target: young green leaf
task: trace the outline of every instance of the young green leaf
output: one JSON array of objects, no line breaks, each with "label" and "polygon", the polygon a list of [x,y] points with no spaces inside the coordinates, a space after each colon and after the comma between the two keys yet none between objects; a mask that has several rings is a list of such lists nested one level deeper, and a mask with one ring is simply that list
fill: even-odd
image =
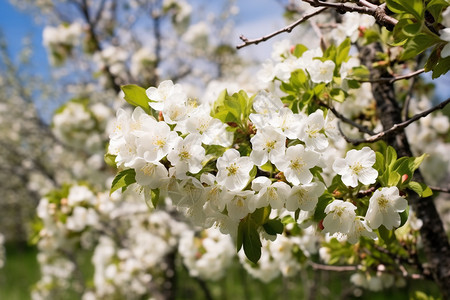
[{"label": "young green leaf", "polygon": [[128,85],[120,86],[125,95],[124,98],[128,103],[132,105],[137,107],[141,107],[144,111],[150,114],[151,114],[151,111],[148,103],[150,100],[147,96],[146,94],[146,90],[143,88],[139,86],[132,84]]},{"label": "young green leaf", "polygon": [[134,169],[127,169],[118,173],[114,179],[111,186],[110,194],[111,194],[115,191],[120,188],[124,191],[130,185],[136,182],[135,177],[136,174]]}]

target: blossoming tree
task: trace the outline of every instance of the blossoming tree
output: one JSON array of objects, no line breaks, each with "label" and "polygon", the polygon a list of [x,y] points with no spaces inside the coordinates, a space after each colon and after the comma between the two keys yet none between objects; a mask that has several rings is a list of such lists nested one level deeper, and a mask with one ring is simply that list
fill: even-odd
[{"label": "blossoming tree", "polygon": [[[449,2],[442,0],[407,0],[329,2],[316,0],[290,2],[286,9],[295,22],[272,34],[253,40],[241,35],[242,48],[306,26],[315,33],[316,47],[287,40],[275,43],[272,59],[265,62],[257,75],[236,83],[200,85],[214,91],[193,96],[188,79],[204,71],[194,63],[184,69],[184,60],[174,74],[161,58],[165,45],[161,39],[161,21],[167,17],[185,43],[191,44],[197,57],[212,55],[205,46],[205,26],[198,24],[185,31],[190,5],[183,1],[134,1],[127,7],[120,1],[72,2],[85,19],[82,25],[73,24],[47,28],[44,33],[45,43],[55,64],[62,64],[75,53],[79,37],[84,35],[85,49],[92,54],[102,86],[114,97],[120,92],[114,126],[107,125],[111,109],[82,99],[72,100],[58,112],[53,120],[57,137],[74,147],[87,143],[88,157],[102,151],[104,135],[97,133],[111,127],[105,162],[118,169],[108,192],[77,182],[65,185],[42,198],[38,207],[41,226],[38,239],[43,275],[33,295],[36,299],[58,296],[56,287],[67,288],[75,277],[77,284],[71,286],[86,299],[147,296],[173,298],[175,256],[180,255],[191,276],[198,278],[207,298],[211,297],[204,281],[221,279],[236,252],[243,267],[253,276],[266,283],[281,275],[299,283],[298,275],[302,270],[351,271],[354,285],[375,291],[419,280],[435,281],[444,299],[450,296],[450,249],[443,221],[448,222],[445,200],[436,200],[442,219],[433,200],[440,191],[447,192],[449,158],[448,117],[437,111],[449,103],[450,98],[433,107],[418,75],[429,71],[435,79],[448,73],[448,25]],[[137,47],[131,56],[116,44],[128,42],[126,32],[115,32],[113,14],[118,6],[138,13],[146,2],[152,14],[154,51]],[[76,259],[81,249],[91,249],[94,267],[93,286],[88,287]],[[224,75],[231,56],[226,50],[217,60],[217,75]],[[213,52],[226,49],[219,42]],[[98,160],[91,158],[87,165],[93,167]],[[88,181],[102,181],[104,177],[95,176]],[[51,3],[43,1],[42,7],[48,9]],[[125,38],[115,41],[113,33]],[[421,291],[413,290],[414,296],[419,297]]]},{"label": "blossoming tree", "polygon": [[[205,228],[215,226],[232,237],[238,251],[242,248],[248,260],[262,268],[261,259],[267,244],[261,240],[277,240],[278,236],[302,236],[309,234],[320,240],[319,233],[324,233],[322,245],[327,263],[358,263],[363,279],[354,279],[358,285],[379,289],[381,285],[390,286],[396,277],[416,277],[411,272],[435,279],[445,298],[449,296],[450,268],[448,239],[433,201],[433,194],[418,169],[426,156],[414,157],[405,132],[405,127],[450,103],[450,98],[422,113],[412,114],[410,108],[411,98],[416,97],[414,84],[406,90],[394,83],[429,71],[435,79],[449,70],[447,51],[447,29],[443,24],[443,13],[449,5],[446,1],[364,1],[338,3],[310,0],[304,1],[314,8],[290,26],[268,36],[253,40],[240,36],[243,43],[239,48],[258,43],[286,31],[317,15],[337,11],[345,15],[331,32],[333,39],[329,40],[318,24],[312,21],[321,39],[321,48],[309,49],[301,44],[286,44],[278,47],[274,63],[268,62],[259,78],[268,83],[266,90],[250,95],[243,90],[230,95],[225,89],[215,101],[200,98],[194,106],[180,85],[167,81],[146,90],[124,85],[125,100],[137,107],[131,115],[119,110],[116,130],[112,136],[108,152],[120,170],[112,184],[112,190],[125,189],[136,182],[154,207],[169,201],[196,224]],[[375,100],[372,108],[357,109],[358,118],[338,112],[347,102],[356,101],[363,82]],[[197,116],[201,111],[209,113],[209,119],[193,132],[190,125],[198,121]],[[216,140],[201,138],[214,125]],[[380,285],[369,283],[379,276],[388,276]],[[319,269],[311,253],[304,251],[314,266]],[[367,146],[347,150],[350,145],[357,146],[363,144]],[[398,71],[411,70],[404,75],[396,75]],[[340,122],[348,124],[350,128],[340,128]],[[398,261],[407,263],[398,270]],[[417,256],[423,250],[425,261]],[[423,243],[423,248],[416,241],[420,237]],[[417,217],[422,226],[413,223]],[[345,151],[345,158],[338,157]],[[148,177],[142,185],[143,176]]]}]

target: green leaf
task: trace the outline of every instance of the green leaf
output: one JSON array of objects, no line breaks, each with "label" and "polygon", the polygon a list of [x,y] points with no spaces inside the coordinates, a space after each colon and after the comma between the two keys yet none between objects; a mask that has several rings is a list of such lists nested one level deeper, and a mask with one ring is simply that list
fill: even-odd
[{"label": "green leaf", "polygon": [[345,100],[348,95],[344,90],[337,88],[335,88],[331,90],[330,93],[331,98],[336,101],[341,103],[345,101]]},{"label": "green leaf", "polygon": [[264,225],[263,223],[263,227],[266,232],[267,233],[271,235],[282,234],[284,229],[283,223],[278,219],[271,219],[273,220],[268,220]]},{"label": "green leaf", "polygon": [[160,189],[152,189],[151,192],[151,201],[153,205],[154,208],[156,208],[159,202],[160,194]]},{"label": "green leaf", "polygon": [[396,0],[386,0],[386,4],[389,9],[390,10],[395,13],[404,13],[405,11],[405,10],[402,4],[401,4]]},{"label": "green leaf", "polygon": [[319,197],[318,202],[316,206],[316,208],[314,212],[314,218],[313,216],[314,221],[318,222],[324,219],[326,215],[324,211],[327,205],[331,203],[334,199],[334,197],[327,191],[325,191],[325,193]]},{"label": "green leaf", "polygon": [[431,189],[426,185],[425,184],[413,181],[410,181],[407,186],[410,189],[417,193],[421,198],[423,198],[431,196],[433,193]]},{"label": "green leaf", "polygon": [[438,54],[438,47],[435,47],[429,57],[424,66],[425,72],[428,72],[432,70],[437,64],[440,58]]},{"label": "green leaf", "polygon": [[384,225],[381,225],[378,229],[379,237],[384,241],[386,245],[388,245],[395,241],[396,239],[394,232],[394,230],[389,230],[384,227]]},{"label": "green leaf", "polygon": [[301,44],[297,44],[294,49],[293,54],[294,56],[298,58],[301,57],[304,52],[308,50],[309,49],[305,46]]},{"label": "green leaf", "polygon": [[450,69],[450,56],[447,56],[449,57],[439,59],[437,65],[434,67],[432,75],[432,79],[435,79],[447,73]]},{"label": "green leaf", "polygon": [[262,246],[256,224],[251,218],[247,218],[242,220],[243,224],[242,239],[242,243],[246,257],[252,262],[256,264],[261,256],[261,248]]},{"label": "green leaf", "polygon": [[421,31],[422,27],[423,24],[418,22],[417,23],[413,23],[406,25],[402,28],[402,30],[406,36],[411,37],[413,37]]},{"label": "green leaf", "polygon": [[268,207],[262,207],[264,208],[259,208],[254,211],[251,215],[252,220],[258,225],[261,225],[266,222],[270,214],[270,208]]},{"label": "green leaf", "polygon": [[148,103],[149,99],[146,94],[146,90],[143,88],[139,86],[132,84],[128,85],[120,86],[125,95],[124,98],[128,103],[132,105],[137,107],[141,107],[143,110],[149,114],[151,114],[151,111]]},{"label": "green leaf", "polygon": [[373,167],[373,168],[377,170],[379,175],[383,174],[385,171],[386,170],[385,165],[385,160],[384,155],[379,152],[376,152],[376,161]]},{"label": "green leaf", "polygon": [[115,191],[120,188],[124,191],[130,185],[136,182],[135,177],[136,174],[134,169],[127,169],[118,173],[114,179],[111,186],[110,194],[111,194]]},{"label": "green leaf", "polygon": [[106,153],[104,156],[104,160],[106,164],[112,167],[116,168],[116,164],[115,159],[116,159],[116,155],[111,155],[113,154]]},{"label": "green leaf", "polygon": [[401,175],[399,173],[395,171],[391,171],[389,174],[389,177],[387,185],[390,186],[397,186],[399,183],[401,179]]},{"label": "green leaf", "polygon": [[404,211],[400,213],[401,221],[401,222],[399,226],[400,227],[402,227],[406,222],[408,218],[409,214],[409,206],[408,208],[404,210]]},{"label": "green leaf", "polygon": [[418,169],[421,164],[423,161],[427,156],[427,154],[424,154],[419,157],[416,157],[412,159],[409,163],[410,163],[410,168],[411,172],[413,172]]},{"label": "green leaf", "polygon": [[397,158],[397,154],[394,148],[390,146],[388,146],[386,150],[385,158],[386,164],[387,166],[392,167],[394,164]]},{"label": "green leaf", "polygon": [[342,62],[347,61],[351,45],[351,42],[349,38],[347,38],[338,46],[337,50],[336,59],[336,63],[338,66],[342,64]]},{"label": "green leaf", "polygon": [[404,52],[401,56],[402,61],[403,60],[407,60],[416,56],[424,51],[428,48],[432,46],[440,41],[438,37],[434,35],[430,34],[422,33],[418,34],[406,43]]},{"label": "green leaf", "polygon": [[444,9],[448,7],[450,3],[445,0],[433,0],[429,1],[426,7],[426,10],[430,12],[435,20],[438,21],[438,19]]}]

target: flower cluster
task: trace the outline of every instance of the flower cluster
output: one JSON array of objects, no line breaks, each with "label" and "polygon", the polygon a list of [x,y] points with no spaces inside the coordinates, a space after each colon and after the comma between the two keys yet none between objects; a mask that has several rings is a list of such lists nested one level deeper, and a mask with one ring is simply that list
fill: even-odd
[{"label": "flower cluster", "polygon": [[47,26],[44,28],[43,35],[43,45],[49,49],[51,62],[56,65],[63,63],[66,58],[71,55],[73,47],[79,43],[80,37],[83,32],[81,24],[75,22],[69,25],[61,25],[57,27]]},{"label": "flower cluster", "polygon": [[[233,135],[226,124],[210,115],[211,108],[206,104],[196,105],[195,101],[188,99],[181,86],[165,80],[156,88],[152,87],[147,90],[150,107],[159,113],[159,121],[137,107],[131,115],[123,110],[118,110],[115,130],[111,136],[109,153],[117,156],[115,160],[119,168],[132,168],[136,174],[135,178],[137,183],[147,189],[160,189],[164,194],[169,196],[173,204],[190,216],[194,223],[206,227],[216,224],[225,233],[236,235],[237,226],[240,220],[257,209],[270,206],[279,209],[313,211],[325,187],[323,183],[314,179],[312,169],[322,165],[321,154],[329,144],[328,137],[331,133],[330,119],[320,109],[308,116],[302,113],[294,113],[278,99],[267,93],[259,93],[252,102],[253,112],[248,117],[252,122],[255,133],[250,140],[251,150],[248,155],[242,155],[237,149],[223,149],[233,145]],[[282,173],[285,180],[275,181],[269,177],[252,175],[256,167],[263,168],[264,165],[270,165]],[[221,146],[223,150],[220,155],[205,154],[211,146]],[[208,172],[207,166],[213,166],[216,172]]]},{"label": "flower cluster", "polygon": [[205,280],[217,280],[223,277],[236,254],[234,245],[230,237],[222,234],[216,228],[210,228],[201,232],[200,232],[198,236],[192,231],[185,232],[180,240],[178,250],[183,259],[183,263],[188,269],[191,276],[201,278]]}]

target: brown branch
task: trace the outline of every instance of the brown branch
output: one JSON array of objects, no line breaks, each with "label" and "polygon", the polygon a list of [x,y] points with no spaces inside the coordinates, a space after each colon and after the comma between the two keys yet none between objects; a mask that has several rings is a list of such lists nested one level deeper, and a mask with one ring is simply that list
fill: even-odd
[{"label": "brown branch", "polygon": [[360,0],[358,4],[362,6],[358,6],[346,3],[347,2],[339,3],[326,2],[319,0],[302,0],[308,3],[314,7],[327,7],[336,9],[339,13],[352,12],[357,12],[363,14],[367,14],[373,16],[378,24],[385,27],[391,32],[395,26],[398,22],[398,20],[386,14],[385,5],[377,6],[366,1]]},{"label": "brown branch", "polygon": [[358,266],[350,266],[352,265],[346,266],[342,266],[326,265],[317,263],[310,261],[308,263],[313,269],[318,270],[334,271],[339,272],[355,271],[358,270]]},{"label": "brown branch", "polygon": [[323,102],[319,102],[319,105],[331,110],[334,115],[343,122],[351,125],[357,128],[360,132],[369,134],[370,135],[375,135],[375,133],[371,130],[365,126],[357,123],[347,118],[341,114],[334,108]]},{"label": "brown branch", "polygon": [[317,10],[309,14],[305,14],[299,19],[295,22],[277,31],[270,34],[257,39],[250,40],[243,35],[242,34],[239,38],[244,42],[241,44],[236,46],[237,49],[240,49],[249,45],[253,44],[257,45],[258,43],[263,42],[271,38],[284,32],[290,32],[296,27],[310,18],[321,13],[327,9],[326,7]]},{"label": "brown branch", "polygon": [[424,69],[420,69],[411,73],[399,76],[397,76],[389,78],[383,78],[364,80],[357,80],[360,82],[367,82],[371,83],[382,82],[387,82],[391,84],[395,82],[396,81],[407,79],[409,79],[418,75],[426,71]]},{"label": "brown branch", "polygon": [[429,186],[430,189],[437,192],[450,193],[450,187],[445,188],[441,187]]},{"label": "brown branch", "polygon": [[392,127],[373,136],[367,139],[351,139],[344,136],[346,140],[354,145],[358,145],[362,143],[372,143],[382,139],[386,136],[390,135],[407,127],[407,126],[423,117],[425,117],[431,113],[439,109],[443,109],[450,101],[450,97],[448,99],[433,107],[421,113],[415,115],[411,118],[406,121],[393,125]]}]

